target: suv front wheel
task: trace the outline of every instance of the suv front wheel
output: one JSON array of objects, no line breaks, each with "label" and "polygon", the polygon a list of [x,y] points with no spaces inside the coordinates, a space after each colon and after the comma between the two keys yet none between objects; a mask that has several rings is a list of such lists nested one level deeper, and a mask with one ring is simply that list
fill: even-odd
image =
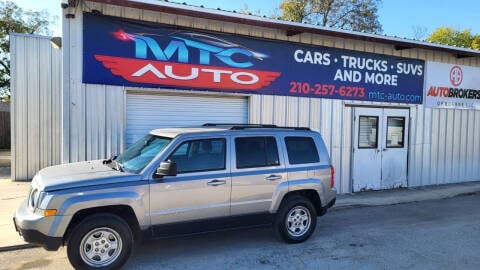
[{"label": "suv front wheel", "polygon": [[127,223],[121,218],[115,215],[109,214],[96,214],[86,218],[73,229],[67,244],[67,253],[70,263],[77,269],[118,269],[124,264],[130,255],[132,249],[133,239],[131,230]]},{"label": "suv front wheel", "polygon": [[317,220],[317,216],[315,208],[311,202],[304,197],[293,195],[295,196],[288,197],[281,205],[277,215],[276,224],[277,229],[281,237],[288,243],[299,243],[306,240],[311,236],[315,229]]}]

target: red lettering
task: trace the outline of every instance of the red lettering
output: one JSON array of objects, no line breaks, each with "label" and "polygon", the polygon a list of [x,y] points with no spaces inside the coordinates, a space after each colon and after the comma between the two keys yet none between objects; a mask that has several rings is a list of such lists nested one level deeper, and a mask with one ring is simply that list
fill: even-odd
[{"label": "red lettering", "polygon": [[441,87],[431,86],[428,91],[427,96],[440,97],[449,97],[450,91],[451,90],[447,87]]},{"label": "red lettering", "polygon": [[436,97],[438,92],[437,91],[435,86],[431,86],[427,94],[427,96],[432,96]]},{"label": "red lettering", "polygon": [[449,97],[450,93],[450,89],[447,87],[441,87],[439,88],[441,92],[441,96],[445,97]]}]

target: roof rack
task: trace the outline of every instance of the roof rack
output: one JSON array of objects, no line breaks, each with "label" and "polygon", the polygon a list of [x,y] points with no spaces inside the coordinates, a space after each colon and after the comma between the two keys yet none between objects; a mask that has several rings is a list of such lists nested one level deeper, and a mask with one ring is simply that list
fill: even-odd
[{"label": "roof rack", "polygon": [[223,126],[224,127],[229,127],[230,130],[241,130],[251,128],[268,128],[272,129],[273,128],[280,129],[284,129],[305,130],[310,130],[310,128],[306,127],[286,127],[278,126],[271,124],[248,124],[228,123],[206,123],[201,126],[208,127],[219,127]]}]

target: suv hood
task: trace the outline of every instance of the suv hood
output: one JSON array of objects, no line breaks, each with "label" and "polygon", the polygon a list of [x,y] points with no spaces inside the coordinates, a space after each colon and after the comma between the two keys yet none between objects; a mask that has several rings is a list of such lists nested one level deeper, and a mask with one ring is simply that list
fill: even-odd
[{"label": "suv hood", "polygon": [[141,175],[125,172],[117,171],[102,163],[102,160],[96,160],[92,161],[88,161],[64,164],[48,167],[39,171],[33,180],[35,184],[40,190],[49,191],[71,188],[124,182],[137,181],[142,179]]}]

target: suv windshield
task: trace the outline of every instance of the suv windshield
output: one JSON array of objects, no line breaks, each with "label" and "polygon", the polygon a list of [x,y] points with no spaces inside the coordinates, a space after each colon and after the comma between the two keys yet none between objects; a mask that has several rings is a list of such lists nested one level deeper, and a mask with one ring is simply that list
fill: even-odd
[{"label": "suv windshield", "polygon": [[171,138],[161,137],[149,134],[139,140],[120,155],[115,160],[118,164],[119,169],[122,169],[129,172],[138,173],[149,164],[152,159],[161,151],[167,146],[172,139]]}]

